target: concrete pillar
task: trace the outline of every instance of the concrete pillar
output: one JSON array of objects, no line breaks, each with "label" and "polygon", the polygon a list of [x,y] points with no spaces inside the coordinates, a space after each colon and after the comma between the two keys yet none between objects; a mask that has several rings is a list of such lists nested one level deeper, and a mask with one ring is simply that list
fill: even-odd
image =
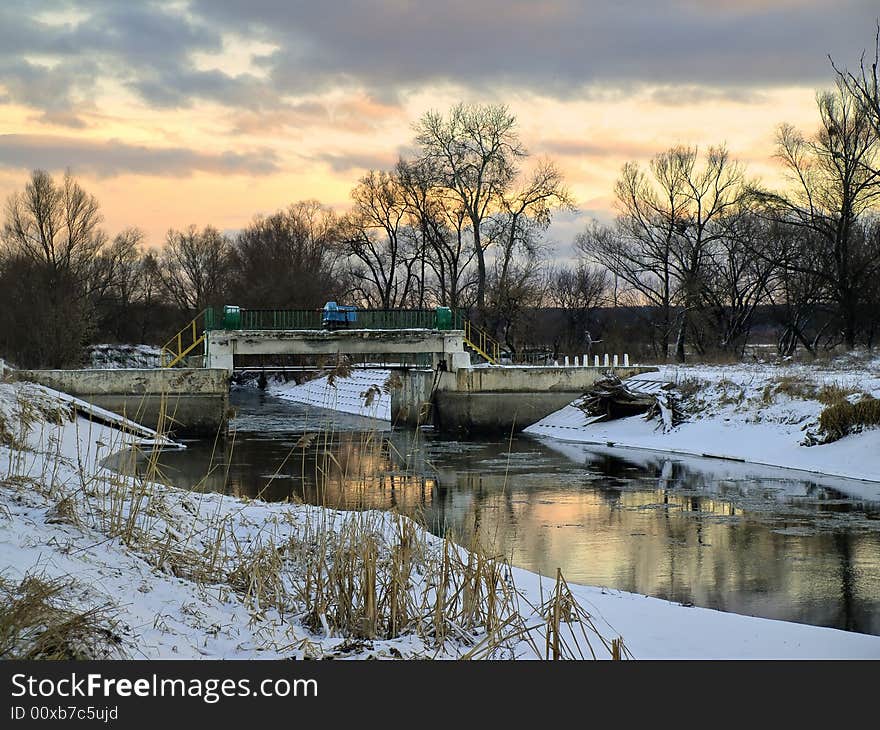
[{"label": "concrete pillar", "polygon": [[448,367],[450,371],[454,372],[460,369],[470,369],[472,365],[469,352],[455,352],[451,353],[450,360]]},{"label": "concrete pillar", "polygon": [[570,366],[569,360],[569,356],[565,356],[564,359],[564,367],[566,367],[566,368]]},{"label": "concrete pillar", "polygon": [[606,368],[610,366],[609,354],[608,356],[607,352],[605,355],[604,353],[604,359],[603,364]]},{"label": "concrete pillar", "polygon": [[234,371],[234,341],[231,337],[223,340],[211,342],[209,347],[205,365],[209,369],[222,369],[226,370],[228,374],[232,375]]},{"label": "concrete pillar", "polygon": [[613,367],[618,367],[619,363],[618,355],[616,353],[613,357]]},{"label": "concrete pillar", "polygon": [[580,365],[579,358],[578,356],[574,356],[574,363],[573,361],[574,367],[579,367]]},{"label": "concrete pillar", "polygon": [[624,359],[623,363],[625,367],[628,367],[630,364],[629,356],[626,352],[623,357],[624,357]]},{"label": "concrete pillar", "polygon": [[594,358],[594,365],[595,367],[599,367],[600,365],[600,359],[598,355],[595,355]]}]

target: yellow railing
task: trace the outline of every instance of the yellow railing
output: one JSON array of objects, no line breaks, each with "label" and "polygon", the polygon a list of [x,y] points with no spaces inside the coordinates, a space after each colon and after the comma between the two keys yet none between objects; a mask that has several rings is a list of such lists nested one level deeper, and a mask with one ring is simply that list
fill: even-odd
[{"label": "yellow railing", "polygon": [[500,356],[500,344],[486,332],[482,329],[474,325],[468,320],[464,320],[463,324],[465,344],[479,354],[491,364],[499,364]]},{"label": "yellow railing", "polygon": [[182,361],[188,354],[205,341],[205,332],[198,333],[198,321],[206,312],[202,311],[187,325],[182,329],[162,347],[160,362],[162,368],[173,367]]}]

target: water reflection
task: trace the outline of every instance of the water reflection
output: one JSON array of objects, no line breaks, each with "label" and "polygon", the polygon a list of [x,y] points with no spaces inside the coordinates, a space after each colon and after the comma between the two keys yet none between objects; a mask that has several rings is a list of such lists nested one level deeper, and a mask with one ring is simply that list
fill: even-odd
[{"label": "water reflection", "polygon": [[[274,500],[291,499],[347,508],[393,508],[422,517],[436,531],[451,530],[463,542],[474,540],[525,568],[550,575],[560,566],[568,580],[636,592],[722,610],[880,634],[880,507],[875,486],[842,480],[800,478],[789,473],[737,464],[518,438],[476,443],[437,440],[428,433],[363,431],[363,419],[347,420],[266,397],[238,396],[238,432],[230,449],[194,442],[187,451],[163,454],[162,463],[171,480],[182,486]],[[333,433],[318,430],[332,420]],[[268,427],[260,418],[268,412]]]}]

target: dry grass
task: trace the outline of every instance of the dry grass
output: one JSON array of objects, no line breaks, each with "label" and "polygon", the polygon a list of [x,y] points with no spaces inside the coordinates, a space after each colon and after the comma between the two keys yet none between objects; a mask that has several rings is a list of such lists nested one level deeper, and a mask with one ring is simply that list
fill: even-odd
[{"label": "dry grass", "polygon": [[803,376],[787,375],[780,378],[771,386],[765,387],[765,397],[768,388],[772,388],[772,394],[783,394],[793,399],[810,400],[817,400],[825,405],[831,405],[841,402],[858,391],[850,387],[845,387],[835,383],[827,383],[820,386]]},{"label": "dry grass", "polygon": [[81,660],[121,658],[121,641],[111,605],[84,610],[71,607],[65,598],[74,588],[72,581],[64,579],[50,579],[42,575],[28,574],[18,583],[0,575],[0,659],[7,660],[47,659],[52,660]]},{"label": "dry grass", "polygon": [[[135,447],[116,460],[115,473],[100,472],[92,455],[80,455],[72,466],[76,478],[61,487],[57,483],[60,455],[46,459],[36,487],[51,505],[46,514],[46,522],[72,524],[119,541],[158,568],[200,586],[212,586],[240,597],[256,624],[267,619],[297,622],[317,636],[338,637],[354,642],[413,636],[436,652],[474,658],[508,658],[530,646],[532,654],[551,659],[576,659],[603,653],[612,657],[628,656],[621,640],[606,641],[559,574],[552,595],[544,602],[533,606],[516,586],[509,562],[472,541],[466,550],[449,536],[437,539],[413,519],[393,512],[365,511],[340,512],[320,507],[279,505],[269,513],[251,508],[251,502],[174,489],[161,469],[160,448],[143,453]],[[76,614],[56,603],[65,583],[40,580],[15,587],[4,583],[3,620],[11,652],[36,657],[88,654],[89,637],[110,636],[105,609]],[[322,457],[315,460],[315,478],[322,495],[332,474],[342,484],[363,484],[366,474],[348,474],[349,462],[332,451],[332,433],[306,434],[291,450],[288,459],[317,448]],[[367,461],[381,461],[384,438],[366,433],[357,447],[368,455]],[[63,642],[45,626],[63,627],[76,641]],[[14,488],[22,472],[13,467],[5,482]],[[25,412],[26,428],[34,429],[42,418]],[[121,449],[123,444],[110,444],[102,455]]]},{"label": "dry grass", "polygon": [[689,376],[678,379],[675,384],[675,389],[682,400],[688,400],[700,394],[705,388],[707,384],[706,381],[695,377]]},{"label": "dry grass", "polygon": [[827,406],[820,415],[819,420],[820,428],[825,437],[825,442],[832,442],[868,427],[880,426],[880,400],[866,395],[854,404],[844,399]]},{"label": "dry grass", "polygon": [[782,394],[794,399],[811,400],[815,399],[818,389],[815,383],[801,376],[793,375],[786,375],[779,378],[775,383],[772,391],[776,394]]}]

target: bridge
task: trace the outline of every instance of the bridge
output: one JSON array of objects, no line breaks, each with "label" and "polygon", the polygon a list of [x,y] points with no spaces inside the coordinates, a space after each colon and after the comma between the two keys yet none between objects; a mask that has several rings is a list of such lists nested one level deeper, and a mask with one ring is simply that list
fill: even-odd
[{"label": "bridge", "polygon": [[[316,371],[331,358],[344,355],[372,360],[389,355],[395,364],[389,366],[396,374],[391,395],[392,422],[417,426],[430,423],[439,430],[460,433],[520,430],[576,399],[600,378],[611,372],[622,379],[653,369],[630,365],[626,355],[619,365],[617,357],[590,365],[586,356],[571,368],[567,359],[563,367],[501,366],[499,344],[458,312],[425,309],[405,310],[357,310],[357,329],[323,329],[323,310],[250,310],[227,306],[221,311],[205,310],[163,347],[162,365],[167,369],[183,364],[189,353],[204,345],[203,367],[232,375],[236,369],[251,369],[239,363],[244,359],[298,356],[313,363]],[[486,364],[495,367],[472,367],[471,354]],[[400,363],[407,358],[414,359],[406,368]]]},{"label": "bridge", "polygon": [[204,367],[234,372],[237,366],[236,358],[296,355],[323,358],[340,355],[395,356],[399,360],[411,356],[412,363],[436,369],[441,361],[450,372],[470,365],[469,351],[488,364],[499,364],[501,346],[483,330],[473,324],[459,311],[453,312],[445,308],[400,310],[357,309],[357,328],[326,330],[322,322],[323,310],[242,309],[228,306],[220,310],[210,308],[203,311],[162,347],[161,365],[166,368],[184,365],[191,354],[204,349]]}]

